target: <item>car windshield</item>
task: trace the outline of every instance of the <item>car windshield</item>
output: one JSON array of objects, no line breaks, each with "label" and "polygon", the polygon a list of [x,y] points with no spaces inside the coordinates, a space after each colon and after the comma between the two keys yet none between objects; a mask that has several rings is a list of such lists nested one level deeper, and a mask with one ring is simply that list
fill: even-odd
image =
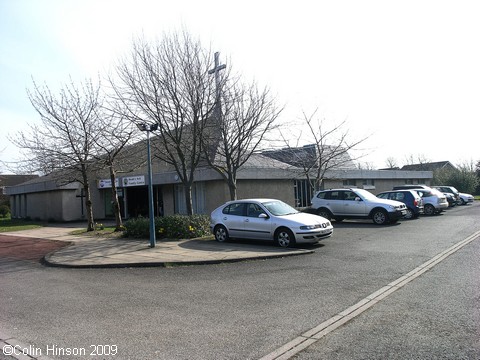
[{"label": "car windshield", "polygon": [[298,213],[298,211],[289,205],[281,201],[267,201],[269,202],[264,202],[262,203],[269,212],[273,215],[277,216],[281,216],[293,214]]},{"label": "car windshield", "polygon": [[355,189],[355,193],[363,198],[363,199],[373,201],[378,200],[377,196],[376,196],[370,192],[366,190],[362,189]]}]

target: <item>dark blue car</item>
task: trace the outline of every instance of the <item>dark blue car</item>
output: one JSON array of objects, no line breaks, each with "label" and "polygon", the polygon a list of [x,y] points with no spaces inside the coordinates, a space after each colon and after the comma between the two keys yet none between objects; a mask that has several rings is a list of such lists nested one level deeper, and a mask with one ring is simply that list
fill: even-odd
[{"label": "dark blue car", "polygon": [[413,219],[418,218],[421,213],[423,213],[423,201],[418,193],[414,190],[395,190],[383,192],[377,195],[377,197],[384,199],[394,200],[402,202],[407,206],[407,214],[405,215],[405,219]]}]

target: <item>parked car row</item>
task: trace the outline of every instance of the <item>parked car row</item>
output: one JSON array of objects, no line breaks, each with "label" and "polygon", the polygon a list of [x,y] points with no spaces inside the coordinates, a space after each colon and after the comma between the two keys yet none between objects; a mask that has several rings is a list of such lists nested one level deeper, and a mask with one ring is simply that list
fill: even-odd
[{"label": "parked car row", "polygon": [[414,191],[419,194],[423,202],[424,210],[424,215],[432,215],[440,213],[446,209],[450,206],[446,195],[442,193],[436,189],[426,186],[422,185],[403,185],[401,186],[397,186],[392,189],[397,190],[409,190]]},{"label": "parked car row", "polygon": [[[449,207],[446,193],[456,196],[452,187],[444,187],[432,188],[421,185],[405,185],[396,187],[391,191],[385,191],[376,196],[367,190],[354,188],[331,189],[318,191],[311,201],[311,210],[314,214],[299,211],[280,200],[272,199],[250,199],[230,201],[215,209],[211,214],[211,230],[217,241],[224,242],[232,238],[238,238],[264,240],[273,240],[279,247],[287,247],[297,243],[315,243],[333,234],[333,227],[330,220],[341,221],[345,219],[370,219],[376,224],[381,225],[389,223],[395,223],[401,219],[411,219],[418,218],[420,214],[431,215],[441,212]],[[456,203],[466,203],[473,202],[473,195],[457,193]]]},{"label": "parked car row", "polygon": [[[340,221],[346,218],[357,218],[372,219],[375,224],[395,223],[401,218],[409,219],[418,218],[420,214],[431,215],[438,214],[446,209],[459,203],[465,204],[473,201],[473,196],[468,194],[461,197],[459,192],[452,186],[440,186],[433,188],[423,185],[403,185],[394,187],[392,191],[385,191],[376,196],[363,189],[335,189],[323,190],[316,193],[312,200],[312,207],[319,216]],[[449,204],[447,194],[452,197],[454,205]],[[382,213],[386,216],[378,216]],[[400,204],[404,205],[403,209]]]}]

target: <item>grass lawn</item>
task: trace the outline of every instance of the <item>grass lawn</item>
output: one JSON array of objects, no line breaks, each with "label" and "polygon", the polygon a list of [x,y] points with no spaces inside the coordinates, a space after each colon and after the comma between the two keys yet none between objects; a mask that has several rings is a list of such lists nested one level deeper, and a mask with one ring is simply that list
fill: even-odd
[{"label": "grass lawn", "polygon": [[0,218],[0,232],[7,232],[25,230],[37,228],[42,227],[44,226],[42,222],[29,221],[25,220],[6,218]]},{"label": "grass lawn", "polygon": [[113,225],[112,227],[106,226],[108,227],[103,227],[100,229],[96,229],[93,231],[87,232],[87,230],[85,229],[81,229],[72,231],[71,234],[75,235],[90,236],[98,236],[110,238],[118,238],[123,236],[124,232],[123,231],[115,232],[115,228]]}]

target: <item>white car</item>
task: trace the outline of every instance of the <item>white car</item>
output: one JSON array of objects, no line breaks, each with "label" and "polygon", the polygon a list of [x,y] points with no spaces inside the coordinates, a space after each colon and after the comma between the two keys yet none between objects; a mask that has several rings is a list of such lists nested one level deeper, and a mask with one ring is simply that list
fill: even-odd
[{"label": "white car", "polygon": [[354,188],[347,189],[342,187],[341,189],[334,189],[324,190],[317,192],[311,201],[311,207],[315,210],[317,214],[328,219],[334,219],[339,222],[345,219],[372,219],[375,224],[380,225],[396,222],[407,215],[407,208],[405,204],[401,202],[392,200],[378,198],[367,190]]},{"label": "white car", "polygon": [[459,193],[460,199],[458,200],[460,205],[466,205],[467,203],[471,203],[475,200],[474,199],[473,195],[464,193]]},{"label": "white car", "polygon": [[264,240],[272,240],[281,247],[287,247],[297,243],[315,243],[332,235],[333,227],[328,219],[312,214],[304,213],[298,211],[289,205],[279,200],[273,199],[246,199],[228,202],[214,210],[211,214],[211,229],[217,241],[223,242],[233,238],[240,238]]}]

